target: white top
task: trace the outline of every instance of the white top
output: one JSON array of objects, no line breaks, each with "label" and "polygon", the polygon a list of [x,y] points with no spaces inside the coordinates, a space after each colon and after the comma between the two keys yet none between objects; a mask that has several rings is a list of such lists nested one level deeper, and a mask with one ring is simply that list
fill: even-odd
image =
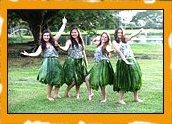
[{"label": "white top", "polygon": [[[121,52],[124,54],[125,58],[134,58],[134,55],[132,50],[129,44],[130,43],[123,43],[121,42],[116,44],[119,46]],[[121,58],[118,54],[118,59],[122,59]]]},{"label": "white top", "polygon": [[103,54],[102,51],[102,47],[100,46],[98,47],[97,47],[94,54],[94,58],[96,62],[98,62],[104,59],[108,60],[108,55],[107,54]]}]

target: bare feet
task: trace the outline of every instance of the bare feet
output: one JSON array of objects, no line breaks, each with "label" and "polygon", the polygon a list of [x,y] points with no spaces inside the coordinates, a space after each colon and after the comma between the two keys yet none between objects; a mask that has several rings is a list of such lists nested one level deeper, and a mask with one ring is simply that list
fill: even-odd
[{"label": "bare feet", "polygon": [[54,98],[50,97],[48,97],[46,98],[50,101],[54,101]]},{"label": "bare feet", "polygon": [[93,96],[95,95],[92,93],[88,96],[89,101],[91,101]]},{"label": "bare feet", "polygon": [[93,100],[92,99],[92,96],[90,94],[88,97],[89,101]]},{"label": "bare feet", "polygon": [[124,105],[126,104],[123,100],[119,100],[118,103]]},{"label": "bare feet", "polygon": [[60,95],[54,95],[53,99],[54,97],[54,99],[58,98],[62,98],[61,97]]},{"label": "bare feet", "polygon": [[100,103],[106,103],[106,99],[104,99],[100,101],[102,102]]},{"label": "bare feet", "polygon": [[64,97],[70,97],[70,96],[67,92],[66,94],[65,92]]},{"label": "bare feet", "polygon": [[137,102],[142,103],[144,101],[142,100],[138,98],[139,99],[135,99],[134,102]]},{"label": "bare feet", "polygon": [[94,95],[94,93],[91,93],[92,98]]},{"label": "bare feet", "polygon": [[79,99],[80,99],[80,94],[77,94],[76,98]]}]

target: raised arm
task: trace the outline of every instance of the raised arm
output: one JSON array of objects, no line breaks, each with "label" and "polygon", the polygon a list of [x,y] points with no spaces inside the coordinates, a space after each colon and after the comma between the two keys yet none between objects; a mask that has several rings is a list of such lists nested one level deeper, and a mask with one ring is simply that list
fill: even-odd
[{"label": "raised arm", "polygon": [[22,55],[34,57],[32,56],[39,56],[41,53],[42,51],[41,44],[36,51],[37,52],[31,53],[29,53],[25,51],[20,53],[22,54]]},{"label": "raised arm", "polygon": [[57,45],[61,50],[66,51],[68,50],[71,44],[71,40],[67,40],[65,44],[65,46],[60,46],[58,43]]},{"label": "raised arm", "polygon": [[143,28],[141,28],[141,29],[133,33],[127,38],[126,37],[126,41],[130,41],[133,37],[135,37],[141,33],[142,31],[143,33]]},{"label": "raised arm", "polygon": [[57,41],[60,37],[64,30],[67,22],[67,19],[64,17],[62,20],[63,24],[58,32],[54,37],[54,40]]},{"label": "raised arm", "polygon": [[118,43],[114,43],[114,47],[117,53],[122,59],[126,64],[134,64],[128,61],[127,60],[124,55],[121,51],[118,45],[116,44]]}]

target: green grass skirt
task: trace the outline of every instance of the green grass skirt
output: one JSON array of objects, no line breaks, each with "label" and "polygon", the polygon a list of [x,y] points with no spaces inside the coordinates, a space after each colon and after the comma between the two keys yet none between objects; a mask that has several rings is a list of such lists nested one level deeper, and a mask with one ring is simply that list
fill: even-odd
[{"label": "green grass skirt", "polygon": [[43,62],[39,71],[39,73],[37,77],[37,81],[38,80],[43,83],[46,84],[56,85],[56,86],[60,87],[62,85],[61,81],[63,77],[63,69],[57,58],[44,58]]},{"label": "green grass skirt", "polygon": [[92,88],[92,89],[97,90],[100,88],[98,87],[103,87],[109,84],[111,84],[109,85],[113,84],[115,76],[113,68],[109,60],[101,60],[101,61],[95,64],[89,72],[90,78],[89,77],[89,82]]},{"label": "green grass skirt", "polygon": [[128,65],[122,60],[118,60],[116,66],[116,71],[115,75],[116,79],[113,86],[113,90],[116,91],[123,91],[125,92],[130,91],[132,92],[137,91],[141,88],[142,82],[142,75],[140,67],[138,63],[135,59],[136,58],[131,58],[133,59],[126,59],[130,62],[135,63],[132,65]]},{"label": "green grass skirt", "polygon": [[76,84],[76,86],[82,85],[81,84],[85,81],[85,77],[87,74],[87,70],[85,60],[83,58],[79,59],[73,59],[69,57],[65,60],[63,67],[64,73],[64,81],[63,79],[64,83],[67,83],[65,84],[70,85],[74,80]]}]

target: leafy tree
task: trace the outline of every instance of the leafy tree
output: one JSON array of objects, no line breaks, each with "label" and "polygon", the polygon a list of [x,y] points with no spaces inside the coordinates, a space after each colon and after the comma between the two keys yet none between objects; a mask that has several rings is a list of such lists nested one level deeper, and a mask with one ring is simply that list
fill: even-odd
[{"label": "leafy tree", "polygon": [[50,28],[48,27],[50,26],[56,28],[56,25],[59,29],[61,25],[61,20],[63,17],[64,16],[66,17],[68,21],[67,27],[70,31],[70,27],[77,26],[82,30],[90,32],[94,32],[96,28],[97,29],[113,28],[113,24],[114,25],[116,20],[114,16],[113,17],[113,12],[109,10],[9,10],[8,13],[8,17],[10,18],[8,22],[9,26],[12,23],[16,24],[21,19],[27,23],[33,35],[35,44],[38,44],[42,30]]},{"label": "leafy tree", "polygon": [[147,11],[139,12],[133,17],[132,22],[135,22],[137,26],[147,28],[162,28],[163,26],[163,15],[162,11],[158,10],[145,10]]},{"label": "leafy tree", "polygon": [[8,12],[8,16],[10,16],[14,19],[19,20],[17,19],[21,19],[26,22],[27,22],[32,33],[34,38],[35,44],[38,44],[39,38],[40,40],[40,35],[41,31],[48,28],[48,21],[52,19],[50,18],[59,11],[53,11],[49,10],[51,11],[43,10],[11,10],[9,11]]}]

